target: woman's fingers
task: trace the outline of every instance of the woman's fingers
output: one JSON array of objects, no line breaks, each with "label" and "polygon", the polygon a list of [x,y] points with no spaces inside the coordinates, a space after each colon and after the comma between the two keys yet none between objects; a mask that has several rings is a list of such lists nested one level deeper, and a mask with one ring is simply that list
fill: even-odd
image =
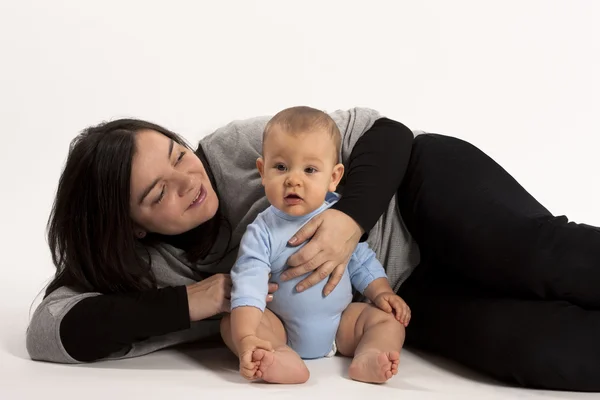
[{"label": "woman's fingers", "polygon": [[281,279],[285,281],[312,271],[319,267],[324,262],[321,248],[318,241],[311,241],[288,259],[287,264],[291,267],[281,275]]},{"label": "woman's fingers", "polygon": [[300,292],[304,291],[320,282],[329,276],[333,270],[335,265],[333,262],[326,262],[310,275],[299,283],[296,287],[296,291]]},{"label": "woman's fingers", "polygon": [[322,215],[318,215],[313,218],[295,233],[293,237],[288,241],[288,244],[295,246],[299,245],[313,237],[313,236],[319,227],[322,221]]},{"label": "woman's fingers", "polygon": [[274,283],[269,283],[268,289],[268,293],[272,294],[278,290],[278,284]]},{"label": "woman's fingers", "polygon": [[324,296],[328,296],[335,288],[338,285],[342,278],[346,269],[346,264],[341,264],[336,267],[331,274],[327,283],[324,288],[323,292]]},{"label": "woman's fingers", "polygon": [[[291,266],[281,275],[281,279],[285,281],[295,278],[314,271],[328,261],[327,256],[324,252],[320,251],[321,252],[316,253],[313,257],[306,262],[298,266],[294,266],[288,263]],[[310,245],[306,245],[302,250],[306,249]],[[299,254],[297,252],[294,256]]]}]

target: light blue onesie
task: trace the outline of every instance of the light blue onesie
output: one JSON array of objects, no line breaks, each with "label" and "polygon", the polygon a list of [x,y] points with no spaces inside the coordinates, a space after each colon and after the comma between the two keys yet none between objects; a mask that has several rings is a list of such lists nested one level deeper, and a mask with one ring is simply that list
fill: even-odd
[{"label": "light blue onesie", "polygon": [[253,306],[264,312],[268,291],[269,273],[273,274],[270,280],[280,285],[268,307],[281,319],[287,334],[287,344],[305,360],[328,356],[335,347],[335,339],[342,313],[352,301],[352,286],[362,293],[373,280],[386,277],[385,270],[366,243],[359,243],[351,258],[341,281],[330,295],[325,298],[322,294],[327,279],[301,293],[296,292],[295,287],[306,275],[282,282],[279,275],[287,268],[286,260],[303,246],[291,247],[286,243],[298,230],[313,217],[335,204],[340,197],[334,193],[328,193],[323,205],[308,215],[296,217],[286,214],[272,206],[263,211],[248,227],[241,241],[238,258],[231,272],[233,284],[231,299],[231,309],[243,306]]}]

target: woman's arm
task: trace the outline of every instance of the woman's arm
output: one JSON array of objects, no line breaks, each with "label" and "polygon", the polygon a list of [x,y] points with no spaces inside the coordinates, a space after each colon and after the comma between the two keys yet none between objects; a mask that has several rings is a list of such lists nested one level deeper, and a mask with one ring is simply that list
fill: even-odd
[{"label": "woman's arm", "polygon": [[[65,287],[61,287],[46,297],[36,310],[27,332],[27,349],[32,359],[62,363],[74,363],[87,362],[108,358],[126,358],[140,356],[169,346],[210,337],[219,333],[220,318],[210,318],[218,314],[230,311],[229,298],[231,290],[230,275],[218,274],[188,286],[168,287],[127,294],[79,293]],[[268,293],[275,293],[277,285],[269,284]],[[266,302],[272,301],[272,296],[268,294]]]},{"label": "woman's arm", "polygon": [[82,362],[95,361],[127,348],[133,343],[143,341],[149,338],[183,330],[190,328],[190,318],[186,286],[177,286],[129,294],[103,295],[85,298],[73,306],[60,322],[60,339],[65,350],[73,359]]},{"label": "woman's arm", "polygon": [[[298,290],[303,291],[330,275],[329,282],[323,291],[326,295],[333,290],[341,278],[346,265],[359,240],[365,240],[370,230],[384,211],[400,185],[406,170],[410,156],[414,136],[410,129],[398,122],[385,118],[379,118],[363,133],[358,131],[359,138],[351,141],[351,153],[345,163],[348,170],[341,200],[329,210],[314,218],[295,235],[289,244],[296,245],[313,238],[306,246],[288,260],[291,267],[281,279],[287,280],[314,270],[315,272],[298,284]],[[348,142],[348,132],[343,141]]]},{"label": "woman's arm", "polygon": [[360,137],[353,148],[348,162],[346,180],[341,199],[331,207],[343,212],[354,219],[366,234],[360,240],[366,240],[368,233],[386,209],[391,199],[398,189],[404,176],[410,157],[414,136],[411,130],[401,123],[387,118],[382,118],[377,120],[371,128]]},{"label": "woman's arm", "polygon": [[32,359],[63,363],[72,363],[92,361],[107,357],[116,352],[122,351],[124,356],[134,343],[150,337],[188,329],[190,325],[188,302],[185,285],[152,290],[133,294],[102,295],[98,293],[79,293],[64,287],[58,289],[45,298],[36,310],[27,331],[27,349]]}]

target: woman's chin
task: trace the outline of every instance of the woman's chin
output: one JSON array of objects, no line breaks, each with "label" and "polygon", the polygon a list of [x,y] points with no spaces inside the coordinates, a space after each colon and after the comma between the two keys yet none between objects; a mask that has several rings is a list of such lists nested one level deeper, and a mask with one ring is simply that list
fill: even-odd
[{"label": "woman's chin", "polygon": [[205,203],[203,208],[201,211],[201,215],[199,215],[193,228],[194,228],[213,219],[216,215],[218,210],[218,200],[215,199],[215,201]]}]

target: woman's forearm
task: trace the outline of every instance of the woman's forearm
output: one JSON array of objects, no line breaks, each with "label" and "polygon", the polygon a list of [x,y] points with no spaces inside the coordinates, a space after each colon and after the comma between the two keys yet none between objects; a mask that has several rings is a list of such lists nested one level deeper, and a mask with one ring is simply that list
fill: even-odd
[{"label": "woman's forearm", "polygon": [[189,309],[185,285],[177,287],[169,287],[128,294],[110,294],[86,298],[77,303],[63,318],[60,327],[60,338],[63,346],[69,355],[77,361],[86,362],[102,359],[135,343],[154,336],[158,336],[190,328]]}]

